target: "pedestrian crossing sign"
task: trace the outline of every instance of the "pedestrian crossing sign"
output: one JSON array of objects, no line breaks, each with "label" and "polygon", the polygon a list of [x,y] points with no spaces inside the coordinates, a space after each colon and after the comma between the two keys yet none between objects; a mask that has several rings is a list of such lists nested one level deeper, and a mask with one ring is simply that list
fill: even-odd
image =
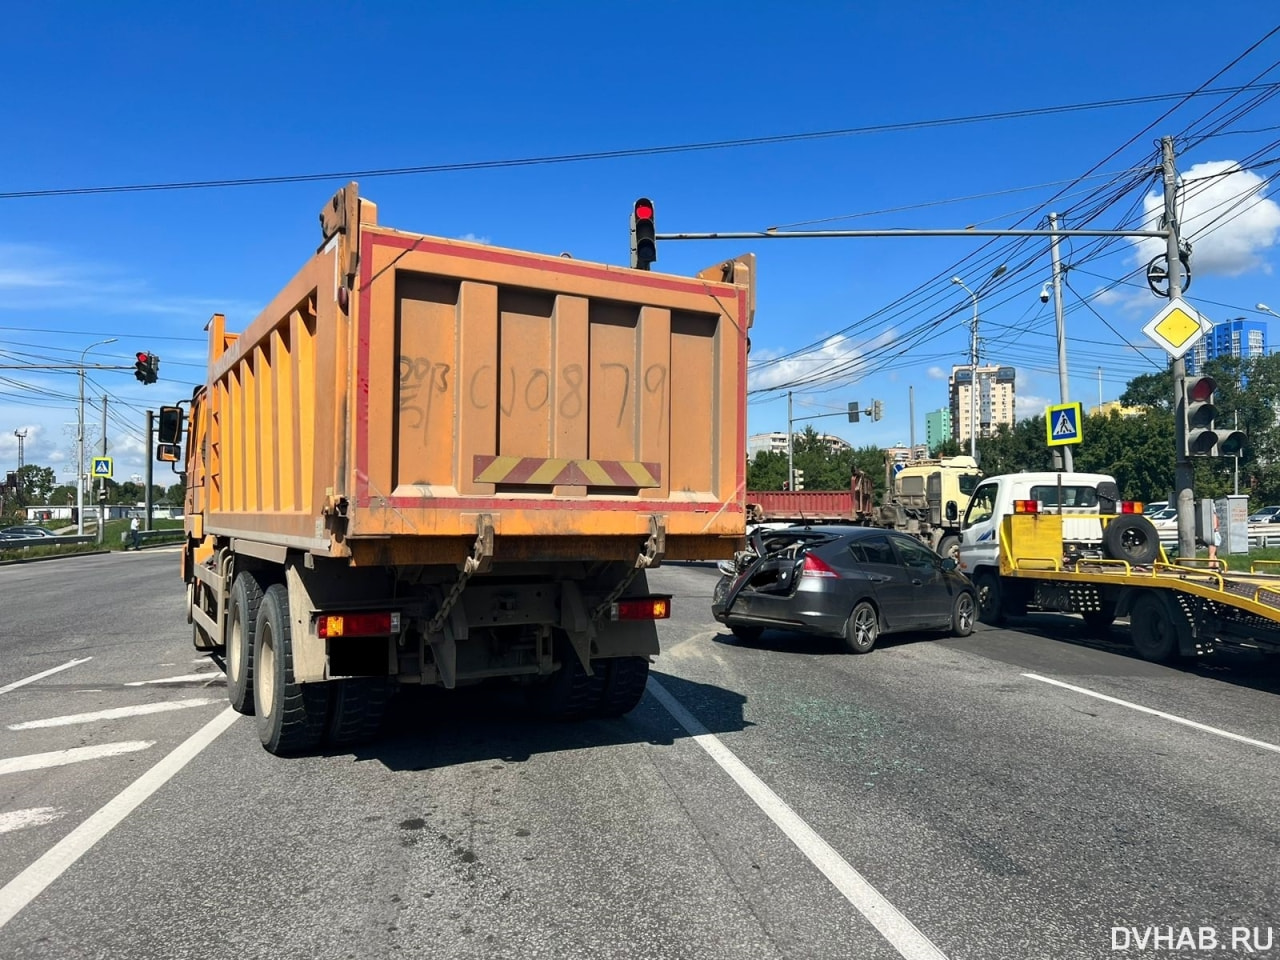
[{"label": "pedestrian crossing sign", "polygon": [[1048,406],[1046,410],[1046,427],[1047,443],[1050,447],[1081,443],[1082,438],[1082,405],[1078,402]]},{"label": "pedestrian crossing sign", "polygon": [[105,456],[96,456],[92,458],[91,471],[91,476],[96,479],[98,478],[113,479],[113,458]]}]

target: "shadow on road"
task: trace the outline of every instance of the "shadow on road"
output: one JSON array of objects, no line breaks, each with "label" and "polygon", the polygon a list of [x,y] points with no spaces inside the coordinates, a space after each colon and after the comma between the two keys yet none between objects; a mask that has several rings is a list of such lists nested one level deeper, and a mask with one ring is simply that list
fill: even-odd
[{"label": "shadow on road", "polygon": [[[691,735],[649,694],[633,712],[620,718],[559,721],[539,719],[532,712],[523,693],[511,686],[480,686],[452,691],[406,687],[395,699],[381,738],[369,744],[321,752],[381,762],[391,770],[410,771],[428,770],[488,760],[520,763],[540,754],[640,743],[667,745]],[[649,675],[713,733],[739,731],[749,725],[743,718],[745,696],[717,686],[694,682],[654,671]]]}]

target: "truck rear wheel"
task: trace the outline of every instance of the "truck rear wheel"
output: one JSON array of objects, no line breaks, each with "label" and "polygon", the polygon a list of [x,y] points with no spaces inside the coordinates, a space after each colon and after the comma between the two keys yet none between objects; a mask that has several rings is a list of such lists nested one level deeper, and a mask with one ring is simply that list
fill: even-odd
[{"label": "truck rear wheel", "polygon": [[253,682],[253,653],[255,629],[263,592],[260,582],[251,572],[243,571],[236,575],[232,586],[225,640],[225,655],[228,695],[231,706],[239,713],[250,715],[254,713]]},{"label": "truck rear wheel", "polygon": [[389,681],[382,677],[360,677],[329,681],[330,694],[328,718],[325,733],[325,742],[338,746],[357,744],[374,738],[380,731],[390,699],[391,689]]},{"label": "truck rear wheel", "polygon": [[557,671],[531,691],[531,704],[539,715],[548,719],[559,720],[581,719],[593,713],[603,701],[608,675],[604,661],[593,662],[593,675],[588,676],[569,640],[560,630],[554,630],[554,655],[561,665]]},{"label": "truck rear wheel", "polygon": [[1179,657],[1181,633],[1188,628],[1184,622],[1180,624],[1175,619],[1168,606],[1161,597],[1151,593],[1144,593],[1135,599],[1130,611],[1131,635],[1134,648],[1143,659],[1159,663],[1170,663]]},{"label": "truck rear wheel", "polygon": [[977,573],[973,579],[978,601],[978,619],[990,625],[999,626],[1005,622],[1006,618],[1002,585],[999,576],[990,570],[984,570]]},{"label": "truck rear wheel", "polygon": [[265,748],[273,754],[286,754],[312,749],[319,744],[325,728],[329,692],[323,683],[300,684],[294,679],[292,642],[287,589],[283,584],[272,584],[263,595],[255,625],[253,662],[255,667],[253,690],[257,732]]},{"label": "truck rear wheel", "polygon": [[958,549],[960,545],[961,539],[958,535],[953,534],[949,534],[942,537],[938,543],[937,552],[941,557],[945,558],[950,557],[958,560]]},{"label": "truck rear wheel", "polygon": [[593,666],[597,671],[607,670],[607,678],[603,698],[597,713],[604,717],[618,717],[628,713],[638,705],[645,692],[650,665],[647,657],[631,656],[594,662]]}]

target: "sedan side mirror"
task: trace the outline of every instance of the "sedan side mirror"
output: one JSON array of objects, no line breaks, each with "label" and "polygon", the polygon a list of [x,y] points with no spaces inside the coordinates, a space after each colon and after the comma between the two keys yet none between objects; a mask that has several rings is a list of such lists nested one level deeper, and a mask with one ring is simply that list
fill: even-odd
[{"label": "sedan side mirror", "polygon": [[955,558],[949,556],[942,559],[941,564],[941,569],[950,572],[958,569],[958,564]]}]

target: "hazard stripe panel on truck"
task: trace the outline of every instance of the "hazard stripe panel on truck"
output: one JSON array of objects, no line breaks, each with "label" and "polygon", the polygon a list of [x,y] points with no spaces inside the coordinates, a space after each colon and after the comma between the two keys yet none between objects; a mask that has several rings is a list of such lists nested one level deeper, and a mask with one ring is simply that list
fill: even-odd
[{"label": "hazard stripe panel on truck", "polygon": [[477,455],[473,457],[474,481],[488,483],[534,485],[567,485],[600,487],[655,488],[660,486],[661,465],[656,462]]}]

